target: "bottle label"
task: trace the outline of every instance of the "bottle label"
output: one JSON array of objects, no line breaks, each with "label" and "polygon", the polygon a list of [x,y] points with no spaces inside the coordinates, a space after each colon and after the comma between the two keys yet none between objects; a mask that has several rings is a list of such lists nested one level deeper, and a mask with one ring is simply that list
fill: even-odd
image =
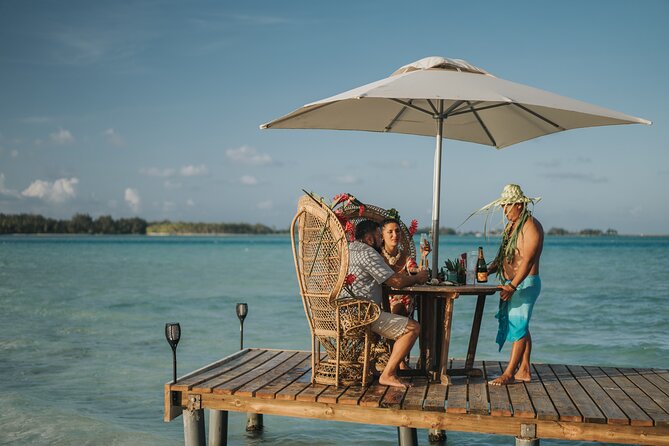
[{"label": "bottle label", "polygon": [[487,282],[488,278],[488,273],[486,272],[478,272],[477,275],[477,281],[480,282]]}]

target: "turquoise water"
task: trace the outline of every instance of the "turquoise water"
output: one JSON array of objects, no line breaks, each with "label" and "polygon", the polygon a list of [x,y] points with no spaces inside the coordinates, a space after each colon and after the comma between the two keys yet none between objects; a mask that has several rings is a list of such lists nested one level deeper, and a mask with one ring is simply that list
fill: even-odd
[{"label": "turquoise water", "polygon": [[[51,445],[183,445],[181,418],[171,423],[162,423],[163,384],[171,378],[171,352],[164,338],[164,322],[180,321],[183,337],[178,347],[179,375],[237,351],[239,344],[239,325],[235,313],[236,302],[249,302],[249,315],[245,323],[245,346],[309,350],[308,329],[297,290],[289,236],[185,237],[52,237],[0,237],[0,375],[4,384],[0,397],[0,444]],[[547,238],[541,265],[543,289],[533,315],[533,360],[542,362],[669,368],[668,282],[665,262],[669,255],[669,238],[635,237]],[[244,431],[245,415],[231,413],[229,444],[344,444],[397,445],[396,428],[266,417],[263,437],[249,437]],[[456,304],[451,355],[464,358],[474,303],[463,298]],[[508,349],[496,353],[494,303],[487,304],[477,355],[478,359],[507,359]],[[439,256],[444,259],[483,245],[487,256],[493,258],[495,242],[471,237],[442,237]],[[512,444],[512,438],[450,432],[449,444]],[[542,440],[545,445],[573,445],[579,443]],[[427,444],[426,431],[420,431],[419,442]]]}]

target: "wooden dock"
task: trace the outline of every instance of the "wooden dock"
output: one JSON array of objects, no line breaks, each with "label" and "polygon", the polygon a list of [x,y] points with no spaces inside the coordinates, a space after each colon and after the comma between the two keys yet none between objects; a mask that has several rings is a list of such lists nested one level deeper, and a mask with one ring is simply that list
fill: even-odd
[{"label": "wooden dock", "polygon": [[[430,383],[424,377],[412,377],[413,386],[406,390],[373,384],[365,389],[358,386],[339,387],[311,384],[310,351],[245,349],[182,377],[174,384],[165,384],[165,421],[171,421],[185,410],[194,411],[204,409],[253,413],[358,423],[518,436],[530,430],[538,438],[544,438],[649,445],[669,445],[669,370],[624,368],[555,364],[533,364],[533,382],[499,387],[487,386],[487,377],[500,375],[506,364],[494,361],[477,361],[474,366],[483,370],[483,376],[454,376],[450,385]],[[451,366],[457,368],[461,360],[451,360]]]}]

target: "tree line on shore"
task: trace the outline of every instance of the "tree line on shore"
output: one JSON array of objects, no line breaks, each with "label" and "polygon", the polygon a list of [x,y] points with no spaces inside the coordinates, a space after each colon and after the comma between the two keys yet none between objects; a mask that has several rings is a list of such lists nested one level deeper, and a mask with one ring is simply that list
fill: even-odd
[{"label": "tree line on shore", "polygon": [[[147,234],[163,235],[180,234],[268,234],[285,233],[289,230],[278,230],[262,224],[234,223],[173,222],[166,220],[159,222],[149,222],[138,217],[114,219],[108,215],[100,216],[94,219],[88,214],[75,214],[70,220],[61,220],[49,218],[34,214],[0,214],[0,234]],[[614,236],[619,234],[615,229],[600,230],[596,229],[585,229],[575,232],[571,232],[565,229],[552,227],[545,234],[552,236]],[[446,227],[440,227],[440,235],[477,235],[477,232],[458,232],[454,229]],[[501,230],[489,230],[488,235],[501,235]],[[430,233],[430,227],[419,228],[418,232]]]},{"label": "tree line on shore", "polygon": [[150,223],[139,217],[114,219],[108,215],[98,217],[94,219],[89,214],[75,214],[70,220],[62,220],[50,218],[34,214],[0,214],[0,234],[137,234],[141,235],[148,234],[267,234],[282,232],[261,224],[235,223],[200,223],[163,221]]}]

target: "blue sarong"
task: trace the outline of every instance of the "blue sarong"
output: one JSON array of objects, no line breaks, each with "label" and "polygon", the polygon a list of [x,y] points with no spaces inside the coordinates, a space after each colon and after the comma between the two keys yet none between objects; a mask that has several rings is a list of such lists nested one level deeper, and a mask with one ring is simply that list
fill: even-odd
[{"label": "blue sarong", "polygon": [[[505,342],[505,341],[514,342],[526,336],[534,305],[541,291],[541,281],[539,275],[529,275],[518,286],[516,290],[510,299],[506,301],[500,300],[498,313],[495,316],[499,322],[496,342],[499,346],[500,352]],[[507,284],[512,281],[506,281]]]}]

